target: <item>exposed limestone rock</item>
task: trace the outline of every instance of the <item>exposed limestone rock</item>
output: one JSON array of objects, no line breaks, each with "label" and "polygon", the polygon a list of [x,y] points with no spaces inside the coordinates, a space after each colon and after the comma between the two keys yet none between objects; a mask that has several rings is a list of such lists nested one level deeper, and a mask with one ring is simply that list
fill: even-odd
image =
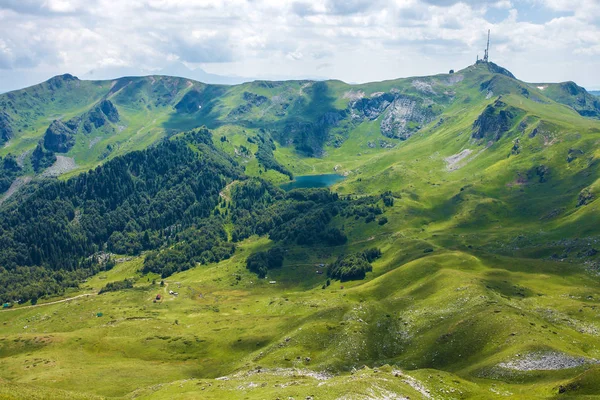
[{"label": "exposed limestone rock", "polygon": [[500,363],[499,366],[503,368],[519,371],[546,370],[560,370],[579,367],[588,364],[596,364],[598,360],[581,357],[576,357],[554,351],[539,353],[531,353],[523,356],[519,356],[516,358],[507,362]]},{"label": "exposed limestone rock", "polygon": [[381,131],[384,136],[392,138],[398,138],[404,140],[409,138],[424,125],[432,121],[436,117],[430,107],[424,107],[419,105],[416,101],[406,97],[399,97],[389,106],[384,118],[381,123]]},{"label": "exposed limestone rock", "polygon": [[361,90],[355,91],[350,90],[350,91],[345,92],[343,96],[344,99],[348,99],[352,101],[355,101],[364,97],[365,97],[365,93]]},{"label": "exposed limestone rock", "polygon": [[354,118],[361,118],[365,117],[371,120],[377,119],[395,99],[395,95],[391,93],[385,93],[369,98],[362,98],[350,104]]},{"label": "exposed limestone rock", "polygon": [[416,97],[402,95],[397,91],[392,91],[385,93],[378,93],[370,98],[362,98],[350,103],[350,112],[353,120],[361,120],[365,118],[373,121],[383,115],[380,126],[383,135],[390,138],[397,138],[405,140],[410,137],[424,125],[434,120],[436,116],[433,106],[433,101]]},{"label": "exposed limestone rock", "polygon": [[433,89],[432,84],[423,80],[415,79],[416,80],[412,81],[412,86],[416,89],[424,93],[430,94],[434,94],[435,96],[436,92]]}]

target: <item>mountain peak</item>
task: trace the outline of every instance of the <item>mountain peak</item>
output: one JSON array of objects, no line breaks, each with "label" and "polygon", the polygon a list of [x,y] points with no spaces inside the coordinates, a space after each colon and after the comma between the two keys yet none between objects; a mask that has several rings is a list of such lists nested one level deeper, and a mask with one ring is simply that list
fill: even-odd
[{"label": "mountain peak", "polygon": [[79,81],[77,77],[67,73],[66,74],[54,76],[47,81],[47,84],[53,89],[58,89],[62,87],[65,83]]},{"label": "mountain peak", "polygon": [[68,73],[66,73],[64,74],[55,76],[49,79],[48,81],[59,81],[57,80],[64,81],[77,81],[80,79],[79,78],[75,76]]},{"label": "mountain peak", "polygon": [[480,60],[476,62],[475,67],[486,68],[489,72],[494,73],[501,74],[507,76],[511,78],[516,79],[516,77],[507,69],[496,64],[492,62],[486,62]]}]

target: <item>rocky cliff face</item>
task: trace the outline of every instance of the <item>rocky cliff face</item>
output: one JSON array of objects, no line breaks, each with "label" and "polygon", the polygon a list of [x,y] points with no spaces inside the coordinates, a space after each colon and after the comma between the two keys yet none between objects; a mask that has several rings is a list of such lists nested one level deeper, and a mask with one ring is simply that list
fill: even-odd
[{"label": "rocky cliff face", "polygon": [[353,118],[358,119],[367,118],[371,120],[377,119],[395,99],[395,95],[391,93],[382,93],[370,98],[362,98],[355,101],[350,104],[350,109],[351,107]]},{"label": "rocky cliff face", "polygon": [[117,109],[114,105],[110,100],[104,100],[100,103],[99,107],[102,112],[110,122],[115,123],[119,121],[119,113]]},{"label": "rocky cliff face", "polygon": [[97,129],[103,127],[109,122],[115,123],[119,121],[120,118],[118,110],[110,100],[104,100],[88,112],[82,115],[65,122],[66,127],[70,129],[74,133],[78,132],[80,126],[83,126],[83,132],[90,134],[94,128]]},{"label": "rocky cliff face", "polygon": [[390,105],[381,123],[381,131],[384,136],[391,138],[398,138],[404,140],[409,138],[426,124],[432,121],[436,117],[431,107],[425,107],[414,100],[403,97],[399,97]]},{"label": "rocky cliff face", "polygon": [[12,126],[12,119],[6,112],[2,111],[0,113],[0,144],[1,144],[11,139],[14,134]]},{"label": "rocky cliff face", "polygon": [[516,121],[519,115],[519,110],[512,107],[507,107],[507,105],[498,99],[494,104],[489,104],[479,117],[474,121],[473,126],[472,138],[477,139],[485,139],[493,141],[499,140],[504,134],[510,130]]},{"label": "rocky cliff face", "polygon": [[75,144],[74,133],[72,130],[59,120],[54,120],[46,131],[44,137],[44,147],[49,150],[56,152],[63,153],[67,152]]},{"label": "rocky cliff face", "polygon": [[434,108],[432,107],[434,103],[430,100],[412,96],[402,95],[396,92],[389,92],[375,95],[370,98],[362,98],[355,101],[350,104],[351,114],[354,120],[359,120],[365,118],[373,120],[383,116],[380,125],[382,134],[387,137],[405,140],[409,138],[426,124],[434,120],[437,114]]}]

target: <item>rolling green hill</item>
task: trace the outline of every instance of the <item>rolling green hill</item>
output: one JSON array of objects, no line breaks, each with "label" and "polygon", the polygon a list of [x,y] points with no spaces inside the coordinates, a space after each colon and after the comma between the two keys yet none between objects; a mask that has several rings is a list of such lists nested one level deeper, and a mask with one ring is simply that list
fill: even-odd
[{"label": "rolling green hill", "polygon": [[[0,206],[2,300],[13,306],[0,312],[0,359],[0,395],[9,398],[325,398],[389,399],[598,398],[600,391],[599,258],[600,218],[598,197],[600,125],[598,101],[575,84],[525,84],[494,63],[479,63],[455,73],[357,85],[334,81],[255,82],[234,86],[214,86],[171,77],[122,78],[111,82],[87,82],[69,76],[57,77],[41,85],[0,96],[4,182],[22,182]],[[331,188],[284,191],[276,186],[294,176],[335,173],[346,177]],[[34,149],[43,166],[73,158],[77,166],[57,181],[33,170]]]}]

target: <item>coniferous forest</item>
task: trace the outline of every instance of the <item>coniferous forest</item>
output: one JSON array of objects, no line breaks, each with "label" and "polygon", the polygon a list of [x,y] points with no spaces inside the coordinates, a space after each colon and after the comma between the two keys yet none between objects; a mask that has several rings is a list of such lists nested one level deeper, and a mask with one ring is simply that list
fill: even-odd
[{"label": "coniferous forest", "polygon": [[[347,240],[345,233],[338,228],[329,226],[334,216],[371,219],[381,213],[379,197],[364,197],[357,200],[343,199],[326,189],[298,189],[287,192],[259,178],[248,178],[234,160],[214,146],[209,130],[201,128],[164,141],[153,147],[118,157],[95,169],[65,181],[55,180],[40,180],[15,196],[0,214],[0,301],[24,301],[62,292],[69,287],[75,287],[84,279],[113,265],[99,254],[109,253],[138,255],[144,252],[143,273],[158,273],[164,278],[197,265],[215,262],[229,258],[235,251],[235,243],[252,235],[267,235],[276,242],[301,245],[325,244],[331,246],[343,245]],[[233,186],[230,201],[220,197],[220,191],[233,180],[240,181]],[[268,260],[265,267],[248,267],[261,276],[274,264]],[[234,226],[229,237],[224,227],[228,222]],[[11,159],[7,157],[4,162],[11,169]]]}]

